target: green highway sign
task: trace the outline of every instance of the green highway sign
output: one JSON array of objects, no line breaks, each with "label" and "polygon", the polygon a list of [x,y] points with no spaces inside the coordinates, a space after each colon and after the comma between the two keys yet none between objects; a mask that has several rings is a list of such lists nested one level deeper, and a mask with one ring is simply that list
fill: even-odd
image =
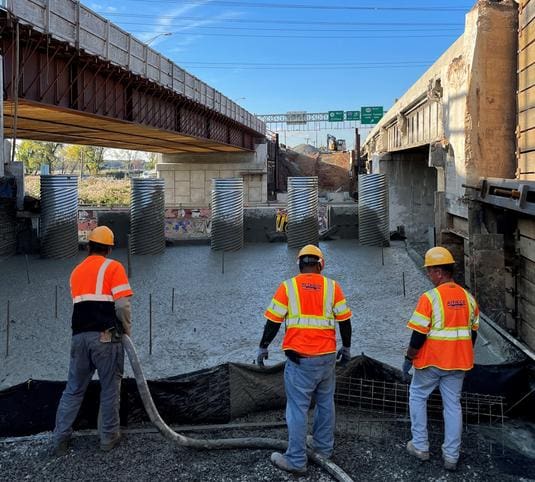
[{"label": "green highway sign", "polygon": [[366,107],[361,107],[361,124],[377,124],[384,115],[383,106],[368,106]]},{"label": "green highway sign", "polygon": [[346,120],[349,121],[359,121],[361,118],[361,112],[359,111],[346,111]]},{"label": "green highway sign", "polygon": [[344,121],[344,111],[329,111],[328,114],[328,121],[333,122],[340,122]]}]

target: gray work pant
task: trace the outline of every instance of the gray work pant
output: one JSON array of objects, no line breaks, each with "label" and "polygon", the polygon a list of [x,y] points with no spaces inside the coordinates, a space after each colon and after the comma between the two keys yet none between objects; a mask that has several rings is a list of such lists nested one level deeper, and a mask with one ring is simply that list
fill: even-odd
[{"label": "gray work pant", "polygon": [[114,439],[119,432],[120,425],[119,414],[121,378],[123,374],[124,362],[124,353],[122,343],[101,343],[99,332],[86,332],[72,336],[68,380],[57,409],[54,437],[56,443],[69,439],[72,434],[72,426],[76,418],[88,385],[96,369],[101,386],[100,401],[100,437],[102,443],[106,443]]}]

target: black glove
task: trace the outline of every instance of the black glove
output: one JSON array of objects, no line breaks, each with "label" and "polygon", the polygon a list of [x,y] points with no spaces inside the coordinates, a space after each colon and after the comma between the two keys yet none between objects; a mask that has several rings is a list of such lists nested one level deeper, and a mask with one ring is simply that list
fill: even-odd
[{"label": "black glove", "polygon": [[405,382],[409,381],[410,377],[409,372],[413,366],[413,364],[412,360],[411,360],[406,357],[405,358],[402,367],[402,375]]},{"label": "black glove", "polygon": [[259,366],[264,366],[264,360],[267,360],[268,358],[268,349],[266,348],[259,347],[258,349],[256,361]]},{"label": "black glove", "polygon": [[347,364],[351,359],[351,354],[350,347],[343,347],[338,350],[336,358],[336,362],[340,365],[343,366]]}]

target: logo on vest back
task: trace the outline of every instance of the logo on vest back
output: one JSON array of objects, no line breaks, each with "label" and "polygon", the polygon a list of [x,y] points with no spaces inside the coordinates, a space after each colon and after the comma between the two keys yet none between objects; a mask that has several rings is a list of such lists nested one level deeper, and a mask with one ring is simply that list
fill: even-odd
[{"label": "logo on vest back", "polygon": [[458,309],[462,308],[466,305],[466,301],[464,300],[450,300],[446,303],[449,308]]},{"label": "logo on vest back", "polygon": [[321,290],[321,285],[314,284],[310,283],[302,283],[301,285],[304,290],[311,291],[317,291]]}]

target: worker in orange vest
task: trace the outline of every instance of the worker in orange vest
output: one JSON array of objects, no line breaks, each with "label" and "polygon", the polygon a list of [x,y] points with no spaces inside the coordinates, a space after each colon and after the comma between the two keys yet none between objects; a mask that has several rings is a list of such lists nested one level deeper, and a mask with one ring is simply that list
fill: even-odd
[{"label": "worker in orange vest", "polygon": [[429,460],[429,446],[427,428],[427,401],[429,396],[438,385],[440,390],[444,408],[445,433],[442,453],[445,470],[456,470],[460,451],[462,427],[462,412],[460,400],[465,373],[474,366],[474,346],[479,325],[479,308],[473,296],[467,291],[453,281],[454,259],[450,252],[442,247],[434,247],[427,251],[424,264],[428,275],[435,287],[422,295],[407,325],[413,331],[402,370],[407,378],[410,370],[414,366],[414,375],[411,382],[409,394],[412,439],[407,444],[407,449],[410,454],[421,460]]},{"label": "worker in orange vest", "polygon": [[[298,258],[300,274],[280,284],[264,315],[267,319],[257,357],[258,364],[263,365],[268,356],[268,346],[275,337],[282,323],[287,323],[282,347],[287,357],[284,376],[287,401],[286,412],[289,440],[285,454],[274,452],[271,457],[272,463],[280,469],[298,474],[305,474],[307,464],[306,445],[320,455],[329,458],[333,453],[335,415],[334,404],[336,349],[336,337],[335,324],[339,326],[343,346],[337,354],[342,364],[350,360],[351,332],[351,312],[346,303],[345,297],[339,284],[321,274],[325,263],[321,250],[313,245],[307,245],[299,251]],[[313,436],[307,437],[307,426],[308,410],[313,397],[316,403],[313,426]]]},{"label": "worker in orange vest", "polygon": [[100,446],[103,451],[114,449],[120,438],[119,408],[120,400],[120,391],[124,362],[124,353],[121,339],[122,333],[131,334],[131,304],[130,299],[133,293],[124,268],[120,262],[107,258],[111,253],[114,242],[113,232],[106,226],[99,226],[90,233],[88,246],[89,254],[73,271],[70,278],[70,285],[73,302],[72,326],[72,337],[68,381],[59,403],[56,416],[56,423],[53,435],[56,455],[63,455],[67,453],[72,432],[72,426],[76,418],[86,390],[96,369],[101,386],[100,400]]}]

